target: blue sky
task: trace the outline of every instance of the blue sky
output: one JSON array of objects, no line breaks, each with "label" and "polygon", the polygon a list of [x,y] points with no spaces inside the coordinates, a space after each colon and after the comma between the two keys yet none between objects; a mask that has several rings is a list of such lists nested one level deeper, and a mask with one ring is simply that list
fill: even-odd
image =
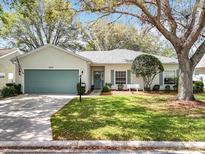
[{"label": "blue sky", "polygon": [[[139,26],[139,21],[136,21],[138,20],[134,18],[126,15],[123,15],[120,19],[117,18],[121,15],[117,14],[112,14],[114,15],[111,15],[107,17],[104,18],[102,18],[111,22],[112,21],[116,21],[114,20],[118,19],[116,22],[119,22],[124,24],[131,25],[135,26],[137,29],[140,25]],[[86,12],[88,13],[84,12],[83,13],[79,13],[77,17],[78,17],[79,21],[81,21],[81,23],[85,24],[90,22],[93,21],[97,20],[102,14],[96,13]],[[79,4],[78,4],[77,0],[71,0],[71,1],[73,8],[79,10],[80,8]]]}]

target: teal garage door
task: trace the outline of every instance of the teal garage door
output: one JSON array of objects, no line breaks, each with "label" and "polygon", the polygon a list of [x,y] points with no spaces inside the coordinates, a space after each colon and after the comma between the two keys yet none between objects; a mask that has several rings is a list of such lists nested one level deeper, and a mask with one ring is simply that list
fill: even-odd
[{"label": "teal garage door", "polygon": [[45,94],[76,94],[77,92],[77,84],[79,81],[79,71],[77,70],[25,70],[24,73],[25,80],[24,81],[25,89],[25,93],[33,93],[40,94],[44,93]]}]

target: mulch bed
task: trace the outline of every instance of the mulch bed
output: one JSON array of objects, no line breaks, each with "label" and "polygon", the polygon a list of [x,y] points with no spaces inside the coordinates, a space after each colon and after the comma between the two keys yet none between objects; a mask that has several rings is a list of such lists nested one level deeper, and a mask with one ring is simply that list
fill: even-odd
[{"label": "mulch bed", "polygon": [[180,109],[181,108],[190,109],[197,108],[195,109],[204,108],[205,107],[205,103],[200,101],[170,101],[172,102],[168,102],[168,105],[173,108]]}]

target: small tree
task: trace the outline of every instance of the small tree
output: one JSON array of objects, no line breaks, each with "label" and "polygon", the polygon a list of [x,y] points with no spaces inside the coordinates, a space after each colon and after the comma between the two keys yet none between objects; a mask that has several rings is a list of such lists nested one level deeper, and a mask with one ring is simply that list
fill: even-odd
[{"label": "small tree", "polygon": [[161,72],[165,71],[164,70],[163,66],[159,59],[151,55],[145,54],[139,55],[141,56],[136,57],[132,64],[132,71],[136,76],[137,77],[142,77],[144,82],[144,88],[147,92],[148,91],[151,89],[151,85],[155,76]]}]

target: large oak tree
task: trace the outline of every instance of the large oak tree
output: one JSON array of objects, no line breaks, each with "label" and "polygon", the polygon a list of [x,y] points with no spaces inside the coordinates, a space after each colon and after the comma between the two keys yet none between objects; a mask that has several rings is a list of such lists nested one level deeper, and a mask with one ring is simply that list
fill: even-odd
[{"label": "large oak tree", "polygon": [[9,1],[5,1],[5,5],[9,6],[6,8],[11,8],[10,12],[5,10],[2,16],[3,25],[0,31],[0,36],[13,43],[17,47],[24,51],[29,51],[37,48],[46,44],[52,44],[68,49],[73,50],[80,49],[82,45],[80,41],[82,36],[81,30],[79,24],[75,20],[75,12],[71,9],[71,5],[69,1],[59,0],[11,0]]},{"label": "large oak tree", "polygon": [[[181,100],[194,100],[193,92],[192,79],[193,72],[196,66],[203,56],[205,52],[205,42],[203,38],[203,34],[205,25],[205,0],[181,0],[177,1],[173,0],[80,0],[83,10],[88,10],[94,12],[100,12],[105,14],[103,15],[109,15],[115,13],[119,14],[128,15],[140,19],[142,22],[150,24],[154,26],[173,46],[176,52],[178,58],[179,66],[179,76],[178,99]],[[192,54],[191,50],[195,44],[195,52]]]}]

